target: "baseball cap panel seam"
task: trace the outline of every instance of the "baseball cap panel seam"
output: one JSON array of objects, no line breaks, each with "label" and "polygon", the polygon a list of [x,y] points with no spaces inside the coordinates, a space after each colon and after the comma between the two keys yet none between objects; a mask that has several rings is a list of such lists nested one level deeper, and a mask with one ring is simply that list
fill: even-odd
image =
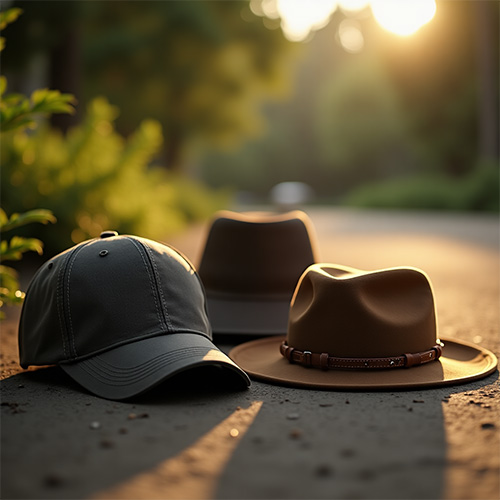
[{"label": "baseball cap panel seam", "polygon": [[162,286],[161,279],[153,252],[151,248],[146,244],[140,241],[137,242],[144,247],[148,255],[153,268],[154,275],[156,279],[157,289],[159,293],[160,298],[161,308],[165,318],[165,320],[170,331],[174,330],[170,317]]},{"label": "baseball cap panel seam", "polygon": [[[61,292],[63,319],[63,336],[66,331],[68,338],[68,348],[70,356],[77,357],[78,355],[76,348],[71,314],[70,297],[70,284],[71,272],[78,253],[93,240],[91,240],[76,247],[72,252],[68,254],[67,258],[62,267],[61,271],[63,275],[62,280]],[[66,308],[65,306],[65,301],[66,299]]]},{"label": "baseball cap panel seam", "polygon": [[[148,275],[151,286],[152,295],[154,300],[160,326],[165,328],[167,331],[171,331],[172,327],[167,316],[166,318],[165,316],[159,295],[159,288],[156,276],[154,276],[154,267],[148,254],[144,252],[144,245],[134,238],[126,237],[137,249],[143,261],[145,269],[147,270]],[[148,260],[153,272],[148,265]]]},{"label": "baseball cap panel seam", "polygon": [[67,309],[68,321],[68,330],[70,341],[70,349],[75,357],[78,355],[75,344],[73,325],[71,316],[70,295],[70,289],[71,273],[78,253],[85,245],[80,246],[74,252],[69,258],[68,262],[68,266],[66,286]]},{"label": "baseball cap panel seam", "polygon": [[[66,267],[66,263],[70,254],[67,254],[64,258],[63,264],[59,270],[57,280],[56,300],[57,306],[58,318],[60,327],[62,343],[64,359],[70,356],[67,350],[66,345],[65,327],[64,320],[64,306],[62,297],[64,286],[64,272]],[[69,345],[68,348],[69,351]]]}]

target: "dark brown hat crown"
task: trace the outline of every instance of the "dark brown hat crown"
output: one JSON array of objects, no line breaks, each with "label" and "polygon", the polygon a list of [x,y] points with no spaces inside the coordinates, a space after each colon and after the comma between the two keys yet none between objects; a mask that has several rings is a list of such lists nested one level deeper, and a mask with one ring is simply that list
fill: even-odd
[{"label": "dark brown hat crown", "polygon": [[425,273],[413,268],[396,268],[367,272],[347,267],[328,264],[316,264],[309,267],[301,277],[291,302],[287,342],[296,349],[348,358],[396,356],[406,353],[414,353],[431,349],[436,343],[437,330],[434,300],[430,283]]},{"label": "dark brown hat crown", "polygon": [[214,333],[224,335],[273,335],[286,333],[290,301],[297,282],[303,271],[317,260],[312,223],[306,214],[300,211],[277,214],[258,212],[240,214],[223,210],[215,215],[209,232],[199,268],[199,273],[207,293],[208,314]]},{"label": "dark brown hat crown", "polygon": [[281,295],[291,297],[298,279],[304,270],[315,261],[315,251],[310,237],[311,229],[308,218],[303,212],[297,211],[279,215],[256,213],[239,214],[227,211],[218,213],[211,227],[199,268],[199,272],[208,294],[215,292],[227,294],[259,295],[257,296]]}]

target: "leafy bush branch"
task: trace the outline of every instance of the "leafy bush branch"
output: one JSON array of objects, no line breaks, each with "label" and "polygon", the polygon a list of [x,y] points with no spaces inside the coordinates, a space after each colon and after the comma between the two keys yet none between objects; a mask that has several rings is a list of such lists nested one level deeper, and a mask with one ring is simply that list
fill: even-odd
[{"label": "leafy bush branch", "polygon": [[[37,209],[22,213],[14,213],[9,218],[4,210],[0,208],[0,308],[7,304],[21,304],[24,298],[24,292],[20,291],[17,272],[12,268],[4,265],[3,262],[21,260],[24,253],[30,250],[42,255],[43,249],[43,244],[41,240],[34,238],[28,238],[15,235],[8,240],[4,239],[4,233],[32,223],[40,223],[44,224],[57,222],[51,211],[43,209]],[[68,94],[63,94],[56,90],[40,89],[33,92],[29,98],[21,94],[15,93],[6,95],[7,80],[4,76],[0,76],[0,134],[3,140],[8,132],[36,127],[35,118],[39,116],[49,116],[54,113],[73,113],[75,100],[73,96]],[[16,20],[22,12],[21,9],[10,9],[0,13],[0,29],[4,29],[8,24]],[[2,36],[0,40],[0,52],[5,46],[5,40]],[[6,316],[0,311],[0,320]]]}]

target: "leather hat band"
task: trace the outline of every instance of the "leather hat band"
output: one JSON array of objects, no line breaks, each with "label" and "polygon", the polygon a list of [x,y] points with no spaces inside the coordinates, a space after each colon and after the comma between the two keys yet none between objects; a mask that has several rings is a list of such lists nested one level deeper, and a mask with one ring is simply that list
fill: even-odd
[{"label": "leather hat band", "polygon": [[442,346],[436,345],[429,350],[417,353],[404,354],[399,356],[383,357],[354,358],[330,356],[328,353],[313,353],[309,351],[301,351],[292,347],[288,346],[287,342],[283,341],[280,346],[280,353],[291,363],[295,363],[303,366],[324,369],[322,370],[337,369],[378,369],[407,368],[427,363],[438,359],[442,353]]}]

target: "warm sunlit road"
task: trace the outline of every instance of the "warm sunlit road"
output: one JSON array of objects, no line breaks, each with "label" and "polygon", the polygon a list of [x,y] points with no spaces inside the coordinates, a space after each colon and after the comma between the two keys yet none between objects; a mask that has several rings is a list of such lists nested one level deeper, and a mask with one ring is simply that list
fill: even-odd
[{"label": "warm sunlit road", "polygon": [[[163,393],[157,392],[135,404],[106,401],[85,393],[56,368],[16,374],[14,324],[11,320],[2,327],[2,498],[109,498],[354,499],[497,499],[499,491],[499,406],[498,372],[478,382],[433,390],[367,393],[309,391],[256,383],[246,392],[225,392],[197,379],[186,381],[183,387],[165,385]],[[478,343],[499,355],[499,228],[496,216],[389,212],[370,212],[315,208],[309,212],[316,228],[322,260],[368,270],[403,265],[419,267],[430,275],[436,297],[440,334]],[[171,242],[197,263],[204,239],[204,228],[195,228]]]}]

